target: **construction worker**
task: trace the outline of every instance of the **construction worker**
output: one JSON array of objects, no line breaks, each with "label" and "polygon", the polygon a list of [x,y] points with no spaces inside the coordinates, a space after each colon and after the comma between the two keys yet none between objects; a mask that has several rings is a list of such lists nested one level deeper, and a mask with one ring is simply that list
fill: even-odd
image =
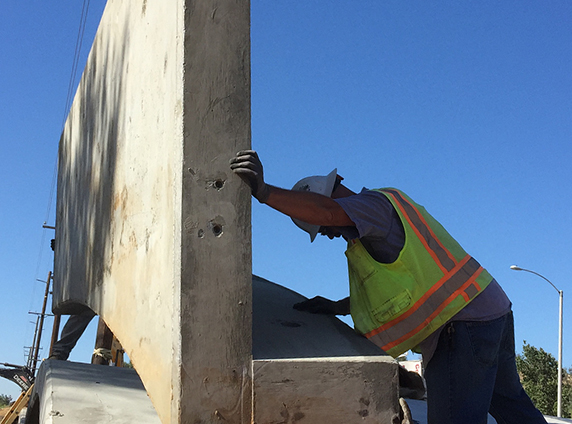
[{"label": "construction worker", "polygon": [[264,183],[262,164],[255,151],[247,150],[238,153],[230,162],[231,169],[249,185],[253,196],[259,201],[291,217],[298,226],[308,232],[312,242],[318,233],[330,238],[343,237],[348,243],[347,252],[350,286],[350,298],[335,302],[319,296],[294,306],[297,310],[329,314],[351,314],[356,330],[395,358],[412,348],[422,352],[427,386],[428,424],[486,424],[488,411],[501,424],[533,424],[546,422],[522,388],[515,364],[514,329],[510,301],[500,286],[480,264],[466,252],[426,210],[397,189],[363,190],[356,194],[340,182],[344,179],[334,169],[329,175],[303,178],[290,191]]},{"label": "construction worker", "polygon": [[61,333],[60,339],[55,342],[48,359],[63,360],[67,360],[71,352],[91,321],[96,315],[91,309],[87,309],[80,314],[70,315]]}]

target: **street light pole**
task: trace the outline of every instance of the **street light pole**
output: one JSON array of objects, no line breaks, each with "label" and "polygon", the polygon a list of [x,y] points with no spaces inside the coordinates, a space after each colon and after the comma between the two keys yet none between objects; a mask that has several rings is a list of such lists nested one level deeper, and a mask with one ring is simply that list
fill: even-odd
[{"label": "street light pole", "polygon": [[563,339],[563,291],[558,289],[552,282],[542,275],[534,271],[522,268],[515,265],[510,266],[511,270],[524,271],[537,275],[549,283],[559,294],[559,337],[558,350],[559,348],[558,357],[558,383],[557,406],[557,417],[562,417],[562,361]]},{"label": "street light pole", "polygon": [[559,355],[558,362],[559,360],[558,379],[558,396],[557,413],[557,417],[562,417],[562,361],[563,339],[563,291],[559,289]]}]

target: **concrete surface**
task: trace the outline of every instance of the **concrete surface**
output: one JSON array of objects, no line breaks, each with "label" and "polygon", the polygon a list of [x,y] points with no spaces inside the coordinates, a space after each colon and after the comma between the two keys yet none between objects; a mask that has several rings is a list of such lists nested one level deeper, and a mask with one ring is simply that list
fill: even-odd
[{"label": "concrete surface", "polygon": [[180,355],[179,340],[180,316],[176,298],[180,269],[181,185],[183,84],[182,79],[183,48],[181,34],[183,30],[182,2],[136,1],[125,2],[109,0],[106,7],[60,141],[58,174],[53,309],[57,313],[73,313],[86,304],[102,317],[119,339],[130,357],[135,362],[155,404],[166,423],[171,422],[171,398],[178,402],[176,373],[171,359]]},{"label": "concrete surface", "polygon": [[[254,418],[256,422],[265,423],[279,422],[284,419],[284,414],[300,418],[303,414],[305,423],[335,422],[334,417],[345,416],[345,422],[389,423],[396,413],[398,386],[396,361],[335,317],[310,314],[292,309],[293,304],[302,301],[305,297],[284,287],[253,275],[253,334]],[[42,363],[33,393],[33,410],[41,424],[73,422],[62,420],[76,418],[84,406],[87,413],[81,417],[87,423],[99,423],[117,419],[131,419],[138,423],[154,422],[150,402],[136,373],[128,369],[47,360]],[[220,417],[225,417],[225,411],[217,410]],[[141,419],[137,415],[139,410],[143,412]],[[208,379],[204,384],[208,390]]]},{"label": "concrete surface", "polygon": [[551,424],[555,424],[562,423],[560,424],[572,423],[572,419],[564,418],[560,418],[549,416],[545,416],[547,423]]},{"label": "concrete surface", "polygon": [[[243,422],[243,413],[250,419],[251,300],[250,191],[229,169],[228,162],[236,151],[250,147],[250,5],[248,1],[177,0],[166,2],[159,0],[108,1],[64,129],[59,148],[53,310],[57,313],[76,313],[87,305],[105,320],[135,365],[164,424],[211,420],[215,410],[228,411],[228,422]],[[205,391],[204,380],[211,380],[210,389]]]},{"label": "concrete surface", "polygon": [[334,316],[317,315],[295,310],[292,306],[306,298],[298,293],[254,275],[253,280],[253,346],[254,422],[261,423],[350,423],[394,423],[399,411],[398,398],[398,371],[396,361],[368,340],[354,332],[350,327]]},{"label": "concrete surface", "polygon": [[254,387],[254,423],[305,423],[309,424],[336,423],[399,424],[398,381],[397,363],[387,356],[354,357],[311,358],[268,360],[254,360],[253,365]]},{"label": "concrete surface", "polygon": [[160,420],[135,370],[130,369],[52,360],[47,360],[42,363],[33,389],[26,419],[27,424],[68,424],[84,423],[89,424],[112,422],[116,424],[159,424]]},{"label": "concrete surface", "polygon": [[252,355],[252,309],[251,202],[250,189],[229,169],[229,160],[240,150],[250,147],[250,0],[185,0],[184,24],[183,170],[181,191],[182,217],[180,260],[180,290],[175,297],[180,314],[180,361],[177,374],[180,378],[180,419],[182,423],[219,422],[222,416],[227,423],[251,423],[252,391],[251,359]]},{"label": "concrete surface", "polygon": [[336,317],[297,311],[291,306],[306,299],[298,293],[259,277],[253,275],[253,359],[310,358],[331,357],[376,356],[384,355],[391,358],[375,345],[364,337],[360,336],[351,328]]}]

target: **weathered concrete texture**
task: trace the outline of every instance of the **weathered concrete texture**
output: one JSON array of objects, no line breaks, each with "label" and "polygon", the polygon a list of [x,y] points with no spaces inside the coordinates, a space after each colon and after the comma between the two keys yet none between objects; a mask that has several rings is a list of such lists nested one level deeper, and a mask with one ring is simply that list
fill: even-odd
[{"label": "weathered concrete texture", "polygon": [[[330,418],[340,416],[347,422],[391,423],[390,419],[396,411],[397,387],[397,362],[366,339],[358,335],[336,317],[311,314],[294,310],[293,304],[305,299],[302,295],[259,277],[253,276],[253,351],[257,360],[253,362],[254,376],[254,404],[256,423],[295,422],[307,423],[340,422]],[[106,422],[130,418],[135,422],[140,422],[131,402],[139,402],[142,393],[136,393],[133,398],[129,388],[142,388],[134,372],[119,368],[49,361],[42,362],[35,390],[36,404],[43,406],[41,416],[52,421],[49,411],[58,411],[67,416],[73,416],[86,400],[90,412],[88,422]],[[100,398],[101,390],[107,390],[106,385],[113,385],[113,394],[127,401],[121,409],[116,399]],[[217,409],[218,417],[224,416],[225,411]],[[148,414],[145,404],[141,404],[144,415]],[[210,382],[206,379],[203,383],[207,391]],[[89,406],[95,402],[97,406]]]},{"label": "weathered concrete texture", "polygon": [[244,415],[250,419],[251,293],[250,196],[246,187],[229,171],[228,160],[238,150],[250,147],[250,114],[249,1],[178,0],[166,2],[159,0],[109,0],[60,142],[57,204],[54,297],[53,311],[72,314],[87,305],[101,316],[122,344],[135,365],[163,423],[208,422],[221,410],[227,414],[227,422],[242,422]]},{"label": "weathered concrete texture", "polygon": [[135,370],[130,369],[52,360],[46,360],[41,366],[32,392],[25,422],[29,424],[75,424],[79,423],[94,424],[112,422],[116,424],[159,424],[160,420]]},{"label": "weathered concrete texture", "polygon": [[367,356],[390,356],[384,353],[381,349],[365,338],[359,335],[351,328],[336,317],[303,312],[293,309],[293,305],[306,299],[301,294],[253,275],[253,359],[313,358],[328,357]]},{"label": "weathered concrete texture", "polygon": [[305,300],[305,297],[284,287],[255,276],[253,280],[253,355],[254,407],[253,422],[266,424],[291,423],[321,424],[326,423],[399,423],[398,386],[398,363],[364,337],[360,336],[336,317],[306,313],[292,309],[295,303]]},{"label": "weathered concrete texture", "polygon": [[213,422],[251,423],[252,290],[250,189],[229,170],[229,158],[250,143],[250,4],[248,0],[186,1],[184,44],[184,129],[182,199],[181,281],[180,290],[181,332],[180,393],[180,415],[183,423]]},{"label": "weathered concrete texture", "polygon": [[399,423],[398,384],[398,366],[396,361],[365,338],[354,332],[351,328],[334,316],[317,315],[295,310],[292,305],[306,299],[302,295],[258,277],[253,276],[253,351],[254,411],[253,422],[266,424],[291,423],[319,424],[326,423]]},{"label": "weathered concrete texture", "polygon": [[397,363],[387,357],[343,357],[338,358],[308,359],[259,360],[253,361],[254,388],[254,422],[267,424],[296,423],[318,424],[325,423],[354,423],[397,424],[401,422],[399,416]]}]

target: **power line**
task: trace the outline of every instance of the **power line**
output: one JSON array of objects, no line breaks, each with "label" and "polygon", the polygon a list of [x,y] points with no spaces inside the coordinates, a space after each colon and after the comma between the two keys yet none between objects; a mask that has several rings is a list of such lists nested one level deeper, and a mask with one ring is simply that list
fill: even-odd
[{"label": "power line", "polygon": [[[84,0],[83,2],[76,41],[74,55],[71,72],[69,80],[63,117],[61,126],[60,135],[62,134],[73,97],[73,93],[77,72],[83,41],[89,8],[90,0]],[[40,244],[35,274],[36,280],[39,274],[43,256],[43,252],[45,248],[46,232],[46,228],[45,224],[49,221],[54,199],[55,198],[57,177],[58,159],[56,155],[53,171],[48,202]],[[36,296],[36,291],[37,285],[34,283],[30,305],[30,310],[32,309],[32,305]]]},{"label": "power line", "polygon": [[73,94],[73,89],[76,76],[83,39],[89,6],[90,0],[84,0],[82,10],[76,43],[76,46],[74,54],[74,59],[72,65],[72,69],[68,86],[68,90],[67,95],[64,113],[62,124],[62,132],[65,125],[66,118],[68,113]]}]

